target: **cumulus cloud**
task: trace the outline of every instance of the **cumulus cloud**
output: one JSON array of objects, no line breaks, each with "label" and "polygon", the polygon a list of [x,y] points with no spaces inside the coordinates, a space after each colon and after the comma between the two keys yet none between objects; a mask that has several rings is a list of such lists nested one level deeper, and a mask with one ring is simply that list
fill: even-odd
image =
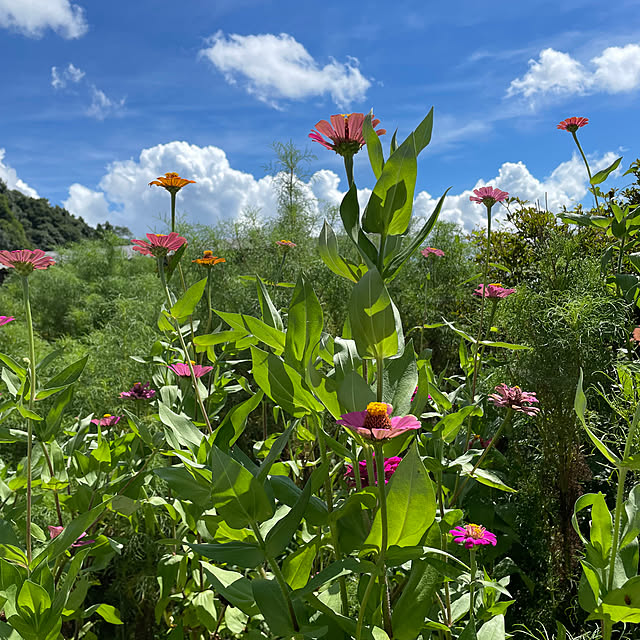
[{"label": "cumulus cloud", "polygon": [[331,59],[328,64],[321,66],[300,43],[288,34],[264,34],[243,36],[236,34],[225,35],[220,31],[209,39],[208,46],[200,51],[200,55],[205,57],[224,75],[228,82],[234,83],[241,79],[246,83],[246,90],[261,100],[277,107],[277,99],[298,100],[314,96],[329,95],[340,108],[347,107],[354,101],[363,100],[371,83],[360,71],[357,58],[349,58],[344,63]]},{"label": "cumulus cloud", "polygon": [[[185,187],[178,199],[178,209],[189,221],[206,224],[242,220],[243,211],[259,209],[261,220],[273,216],[278,208],[272,176],[259,178],[231,167],[223,150],[214,146],[201,147],[185,142],[175,141],[144,149],[138,158],[111,163],[95,191],[81,184],[73,184],[64,205],[71,213],[81,216],[92,224],[108,220],[114,224],[127,226],[137,233],[163,229],[162,219],[168,214],[169,200],[165,189],[147,186],[150,181],[170,170],[196,182]],[[550,211],[556,211],[580,201],[589,193],[586,174],[580,157],[576,154],[570,160],[559,165],[547,176],[541,179],[533,176],[523,162],[505,162],[495,176],[480,180],[468,190],[448,195],[440,218],[458,223],[468,230],[485,224],[485,209],[468,200],[474,189],[490,184],[523,199],[544,204],[546,195]],[[314,211],[321,214],[327,206],[339,205],[346,189],[345,180],[330,170],[320,170],[301,186],[314,201]],[[419,219],[430,216],[439,198],[421,190],[415,197],[415,212]],[[610,152],[589,158],[592,170],[597,171],[611,164],[617,155]],[[359,201],[363,209],[372,191],[365,188],[359,190]]]},{"label": "cumulus cloud", "polygon": [[85,72],[75,66],[70,62],[65,70],[59,71],[57,67],[53,66],[51,69],[51,85],[56,89],[64,89],[70,83],[76,84],[81,81],[85,74]]},{"label": "cumulus cloud", "polygon": [[119,100],[115,100],[108,97],[103,91],[92,85],[91,88],[91,103],[87,111],[88,115],[102,121],[108,116],[117,114],[121,112],[125,103],[125,97]]},{"label": "cumulus cloud", "polygon": [[35,198],[39,198],[38,192],[22,180],[18,178],[16,170],[4,163],[5,149],[0,148],[0,178],[6,185],[8,189],[17,190],[28,196]]},{"label": "cumulus cloud", "polygon": [[601,54],[592,58],[588,68],[569,54],[549,48],[541,51],[538,60],[529,60],[529,69],[525,75],[512,81],[507,91],[507,97],[521,96],[529,100],[532,107],[540,97],[552,95],[560,96],[583,95],[601,92],[612,94],[634,91],[640,87],[640,45],[630,44],[620,47],[609,47],[603,50]]},{"label": "cumulus cloud", "polygon": [[12,29],[31,37],[41,37],[48,28],[68,39],[79,38],[87,32],[88,26],[85,20],[83,8],[66,0],[0,0],[0,27]]}]

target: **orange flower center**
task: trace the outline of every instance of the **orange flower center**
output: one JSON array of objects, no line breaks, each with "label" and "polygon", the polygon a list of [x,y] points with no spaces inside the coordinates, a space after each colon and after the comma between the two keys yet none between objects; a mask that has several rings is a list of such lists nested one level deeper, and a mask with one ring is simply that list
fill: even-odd
[{"label": "orange flower center", "polygon": [[504,286],[500,283],[490,283],[489,286],[497,287],[502,288],[504,288]]},{"label": "orange flower center", "polygon": [[205,250],[203,255],[206,257],[211,257],[213,256],[213,252],[210,250]]}]

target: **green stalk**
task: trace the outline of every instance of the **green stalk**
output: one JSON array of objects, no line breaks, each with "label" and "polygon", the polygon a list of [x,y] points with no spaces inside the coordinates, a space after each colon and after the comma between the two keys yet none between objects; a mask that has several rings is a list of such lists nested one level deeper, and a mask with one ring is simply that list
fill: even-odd
[{"label": "green stalk", "polygon": [[[588,162],[586,157],[578,140],[577,136],[576,131],[571,131],[574,140],[576,144],[584,162],[588,175],[590,182],[592,177],[592,176]],[[593,193],[595,201],[596,210],[599,210],[599,205],[598,201],[597,196],[594,190]],[[596,188],[592,186],[592,190]]]},{"label": "green stalk", "polygon": [[[440,468],[436,474],[437,486],[437,497],[441,521],[444,521],[445,514],[444,505],[443,480],[442,468]],[[451,628],[452,622],[451,601],[449,585],[446,581],[444,582],[446,611],[445,622]],[[439,459],[442,464],[443,456],[443,448],[444,442],[440,435],[437,440],[438,444]],[[443,550],[447,552],[447,535],[441,531],[441,545]],[[447,562],[446,556],[443,562]]]},{"label": "green stalk", "polygon": [[377,471],[377,482],[381,520],[381,527],[382,531],[380,553],[378,561],[381,567],[382,573],[382,606],[384,625],[385,630],[391,639],[393,636],[391,625],[391,617],[390,604],[388,596],[388,586],[386,576],[385,558],[388,542],[388,521],[386,497],[383,444],[380,442],[375,444],[375,459]]},{"label": "green stalk", "polygon": [[[30,387],[29,392],[28,407],[30,411],[33,411],[37,386],[36,381],[35,343],[29,293],[28,276],[22,274],[23,297],[28,331],[29,349]],[[32,455],[33,421],[29,418],[27,421],[27,494],[26,517],[26,550],[28,565],[31,565],[32,556],[31,533],[32,503]]]},{"label": "green stalk", "polygon": [[345,155],[344,158],[345,169],[348,183],[348,187],[350,188],[354,182],[353,173],[353,155]]},{"label": "green stalk", "polygon": [[171,232],[175,232],[175,222],[176,202],[176,198],[177,192],[171,191],[170,190],[171,200]]},{"label": "green stalk", "polygon": [[476,562],[476,551],[475,546],[470,549],[470,617],[472,620],[475,616],[475,580],[477,567]]},{"label": "green stalk", "polygon": [[[172,317],[170,322],[173,324],[180,341],[189,369],[196,399],[202,413],[206,425],[210,434],[214,433],[213,432],[208,416],[198,389],[197,381],[191,361],[189,357],[189,353],[180,329],[179,323]],[[165,294],[169,310],[172,307],[171,298],[166,279],[163,262],[163,257],[157,257],[158,270],[160,278]]]}]

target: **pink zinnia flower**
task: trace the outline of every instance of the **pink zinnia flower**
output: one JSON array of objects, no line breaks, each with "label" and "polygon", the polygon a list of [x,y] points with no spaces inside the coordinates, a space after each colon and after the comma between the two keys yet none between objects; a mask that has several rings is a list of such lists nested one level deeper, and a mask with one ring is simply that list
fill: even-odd
[{"label": "pink zinnia flower", "polygon": [[5,251],[0,251],[0,263],[8,267],[13,268],[21,275],[26,276],[36,269],[45,269],[56,263],[51,257],[46,256],[44,251],[38,249],[34,250],[24,250]]},{"label": "pink zinnia flower", "polygon": [[106,427],[113,426],[119,422],[121,418],[120,416],[114,416],[110,414],[104,414],[103,418],[97,419],[92,419],[91,423],[95,424],[98,426]]},{"label": "pink zinnia flower", "polygon": [[483,284],[479,285],[478,289],[473,291],[473,295],[477,296],[496,299],[505,298],[514,293],[517,290],[505,288],[499,283],[488,284],[486,290]]},{"label": "pink zinnia flower", "polygon": [[15,320],[15,318],[10,316],[0,316],[0,326],[1,326],[5,325],[14,320]]},{"label": "pink zinnia flower", "polygon": [[480,545],[491,545],[496,546],[497,540],[495,534],[488,531],[482,526],[474,524],[463,525],[458,526],[448,532],[453,536],[453,541],[458,544],[464,545],[466,549],[471,549],[475,546]]},{"label": "pink zinnia flower", "polygon": [[[384,459],[385,484],[386,485],[402,460],[402,458],[395,456]],[[359,461],[359,471],[362,487],[367,487],[369,485],[366,461]],[[351,487],[356,487],[353,465],[347,464],[344,476],[346,483]],[[374,473],[375,483],[377,486],[377,470],[374,464]],[[375,459],[375,454],[372,455]]]},{"label": "pink zinnia flower", "polygon": [[557,129],[565,130],[574,133],[580,128],[588,124],[589,121],[588,118],[580,117],[571,117],[557,124]]},{"label": "pink zinnia flower", "polygon": [[142,240],[132,240],[132,243],[140,246],[134,246],[132,250],[139,251],[141,254],[158,257],[165,257],[169,251],[177,251],[182,245],[186,243],[186,239],[180,236],[175,231],[167,235],[163,234],[154,234],[150,233],[146,234],[149,242]]},{"label": "pink zinnia flower", "polygon": [[[74,548],[81,547],[95,542],[95,540],[80,540],[87,536],[86,532],[83,532],[70,547]],[[51,540],[59,536],[63,531],[65,527],[49,525],[48,527]]]},{"label": "pink zinnia flower", "polygon": [[508,198],[509,194],[499,189],[488,186],[473,190],[475,195],[470,197],[470,201],[481,203],[488,207],[492,207],[495,203],[504,201]]},{"label": "pink zinnia flower", "polygon": [[280,240],[276,241],[276,244],[286,249],[295,248],[297,245],[291,241],[287,240]]},{"label": "pink zinnia flower", "polygon": [[531,406],[531,403],[538,403],[539,401],[534,392],[524,392],[518,386],[510,387],[503,383],[495,387],[496,393],[489,395],[489,398],[496,407],[507,407],[517,412],[521,412],[534,417],[541,409]]},{"label": "pink zinnia flower", "polygon": [[[189,365],[186,363],[175,363],[167,366],[179,377],[188,378],[191,376]],[[191,364],[196,378],[200,378],[207,373],[213,370],[213,366],[201,366],[192,361]]]},{"label": "pink zinnia flower", "polygon": [[415,416],[411,415],[390,418],[393,409],[390,404],[378,402],[372,402],[367,405],[366,411],[352,412],[343,415],[336,423],[348,427],[367,439],[377,441],[389,439],[411,430],[419,429],[421,425]]},{"label": "pink zinnia flower", "polygon": [[150,383],[148,382],[144,383],[136,382],[131,389],[120,393],[120,398],[128,398],[136,400],[151,400],[156,394],[155,390],[150,389]]},{"label": "pink zinnia flower", "polygon": [[428,258],[431,254],[432,255],[439,257],[444,257],[444,251],[441,250],[436,248],[431,247],[427,247],[420,252],[423,256]]},{"label": "pink zinnia flower", "polygon": [[636,327],[633,331],[632,333],[632,337],[631,339],[637,342],[640,342],[640,327]]},{"label": "pink zinnia flower", "polygon": [[[315,126],[317,131],[313,131],[309,134],[310,138],[319,143],[329,150],[333,150],[341,156],[354,156],[364,146],[365,142],[363,134],[364,114],[360,113],[340,114],[330,116],[331,124],[325,120],[319,121]],[[381,122],[377,119],[373,119],[371,124],[374,128]],[[378,136],[386,134],[386,130],[380,129],[376,131]],[[327,137],[331,142],[327,141],[323,136]]]}]

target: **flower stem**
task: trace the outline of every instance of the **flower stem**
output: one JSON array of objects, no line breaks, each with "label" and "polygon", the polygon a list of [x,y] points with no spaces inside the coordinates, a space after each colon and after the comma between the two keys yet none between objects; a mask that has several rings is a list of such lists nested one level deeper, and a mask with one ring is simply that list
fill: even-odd
[{"label": "flower stem", "polygon": [[353,155],[345,155],[344,158],[345,169],[347,177],[348,186],[350,189],[354,182],[353,173]]},{"label": "flower stem", "polygon": [[176,202],[176,192],[171,191],[170,193],[171,197],[171,232],[175,232],[175,224]]},{"label": "flower stem", "polygon": [[[202,413],[205,423],[210,434],[214,433],[213,432],[208,416],[198,389],[197,379],[190,359],[188,350],[181,332],[179,324],[172,316],[171,321],[179,338],[189,369],[196,399]],[[157,257],[158,270],[161,282],[163,286],[168,306],[171,310],[171,296],[167,285],[162,257]]]},{"label": "flower stem", "polygon": [[477,567],[476,562],[476,551],[475,546],[470,549],[470,618],[473,619],[475,615],[475,580]]},{"label": "flower stem", "polygon": [[375,448],[375,459],[377,471],[377,482],[381,520],[381,542],[379,558],[379,564],[381,568],[382,606],[384,626],[385,630],[391,639],[393,636],[391,625],[391,617],[390,604],[388,596],[388,586],[386,578],[386,572],[385,559],[388,541],[388,517],[387,513],[385,477],[383,443],[376,443]]},{"label": "flower stem", "polygon": [[[585,165],[590,182],[592,177],[592,176],[588,162],[580,144],[575,131],[572,131],[571,133],[581,155]],[[595,199],[596,210],[599,210],[599,205],[596,193],[595,192],[595,187],[591,186],[592,191]]]},{"label": "flower stem", "polygon": [[[437,486],[437,497],[441,522],[443,522],[445,517],[443,483],[443,475],[441,467],[436,474]],[[444,584],[446,609],[443,608],[443,613],[447,614],[444,618],[447,626],[451,627],[452,623],[451,600],[449,585],[445,580]],[[440,434],[437,441],[438,457],[441,464],[444,457],[443,446],[444,448],[444,442]],[[441,531],[441,547],[446,553],[447,549],[447,537],[445,533]],[[443,562],[447,562],[446,556]]]}]

